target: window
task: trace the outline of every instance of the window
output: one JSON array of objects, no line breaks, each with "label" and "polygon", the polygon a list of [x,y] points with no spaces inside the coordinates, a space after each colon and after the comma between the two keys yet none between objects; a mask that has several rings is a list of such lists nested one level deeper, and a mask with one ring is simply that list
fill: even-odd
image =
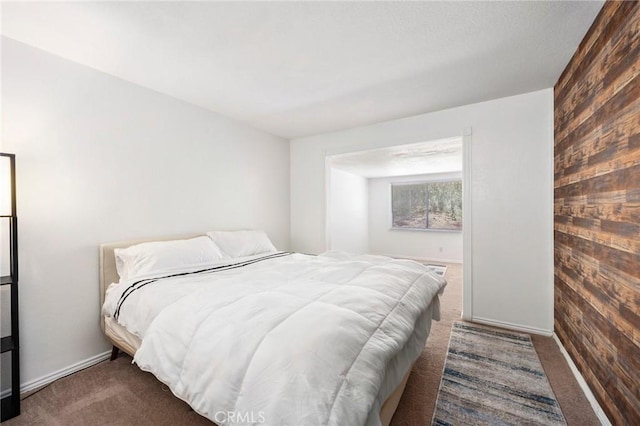
[{"label": "window", "polygon": [[448,230],[462,230],[462,183],[460,179],[452,181],[442,181],[394,184],[391,185],[392,212],[392,228],[401,229],[425,229]]}]

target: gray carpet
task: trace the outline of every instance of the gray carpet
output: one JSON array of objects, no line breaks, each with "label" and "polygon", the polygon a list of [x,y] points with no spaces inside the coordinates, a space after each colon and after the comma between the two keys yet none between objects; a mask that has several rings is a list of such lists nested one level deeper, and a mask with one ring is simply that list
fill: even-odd
[{"label": "gray carpet", "polygon": [[440,426],[464,424],[485,425],[524,425],[528,424],[565,425],[565,420],[548,381],[529,335],[462,322],[456,322],[453,326],[432,424]]}]

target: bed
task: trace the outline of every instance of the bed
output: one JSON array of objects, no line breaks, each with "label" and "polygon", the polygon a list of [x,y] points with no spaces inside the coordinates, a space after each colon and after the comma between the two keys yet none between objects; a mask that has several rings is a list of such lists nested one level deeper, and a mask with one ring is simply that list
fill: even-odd
[{"label": "bed", "polygon": [[[222,259],[210,271],[182,274],[163,274],[161,278],[135,285],[119,277],[115,250],[158,241],[180,241],[198,238],[204,234],[185,235],[102,244],[100,250],[101,327],[114,348],[114,355],[119,349],[132,356],[141,369],[151,372],[196,411],[218,424],[345,424],[388,425],[399,402],[413,365],[425,344],[433,319],[439,320],[439,295],[447,284],[444,280],[416,262],[373,256],[351,256],[340,253],[329,253],[317,256],[278,252]],[[360,302],[363,294],[374,301],[370,310]],[[361,347],[342,342],[351,338],[362,342]],[[346,368],[338,364],[349,357],[353,358]],[[386,281],[398,283],[388,289],[383,287]],[[339,374],[325,374],[332,368],[340,369]],[[243,305],[250,306],[251,312],[244,313]],[[228,395],[235,395],[234,401],[225,401]],[[397,300],[392,297],[395,288],[398,292]]]}]

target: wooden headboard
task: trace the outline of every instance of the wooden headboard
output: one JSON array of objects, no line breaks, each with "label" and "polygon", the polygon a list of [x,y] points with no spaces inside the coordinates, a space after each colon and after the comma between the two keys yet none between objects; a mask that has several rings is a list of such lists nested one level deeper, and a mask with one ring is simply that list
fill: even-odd
[{"label": "wooden headboard", "polygon": [[138,244],[146,242],[178,240],[192,238],[200,236],[206,236],[206,233],[199,233],[195,234],[190,234],[174,236],[161,237],[140,239],[100,244],[99,248],[100,264],[99,278],[100,292],[100,322],[102,330],[104,331],[104,318],[102,314],[102,307],[104,303],[106,289],[111,283],[118,282],[119,278],[116,267],[114,250],[118,248],[126,248]]}]

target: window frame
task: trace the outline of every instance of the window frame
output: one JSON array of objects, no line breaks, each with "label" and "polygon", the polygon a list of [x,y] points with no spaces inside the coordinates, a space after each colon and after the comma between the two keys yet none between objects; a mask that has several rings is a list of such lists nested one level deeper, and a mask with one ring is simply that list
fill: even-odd
[{"label": "window frame", "polygon": [[[389,182],[389,231],[408,231],[431,232],[454,232],[461,233],[465,224],[462,220],[462,225],[460,229],[446,228],[433,228],[427,227],[423,228],[417,227],[400,227],[394,226],[393,205],[393,186],[417,185],[450,182],[460,182],[462,186],[464,184],[462,176],[458,176],[454,177],[446,177],[430,179],[425,179],[393,182],[393,181]],[[462,188],[461,195],[461,202],[462,200],[464,191]],[[426,222],[428,226],[428,216],[427,215]],[[463,212],[463,218],[464,216],[464,210]],[[428,215],[428,210],[426,213]]]}]

